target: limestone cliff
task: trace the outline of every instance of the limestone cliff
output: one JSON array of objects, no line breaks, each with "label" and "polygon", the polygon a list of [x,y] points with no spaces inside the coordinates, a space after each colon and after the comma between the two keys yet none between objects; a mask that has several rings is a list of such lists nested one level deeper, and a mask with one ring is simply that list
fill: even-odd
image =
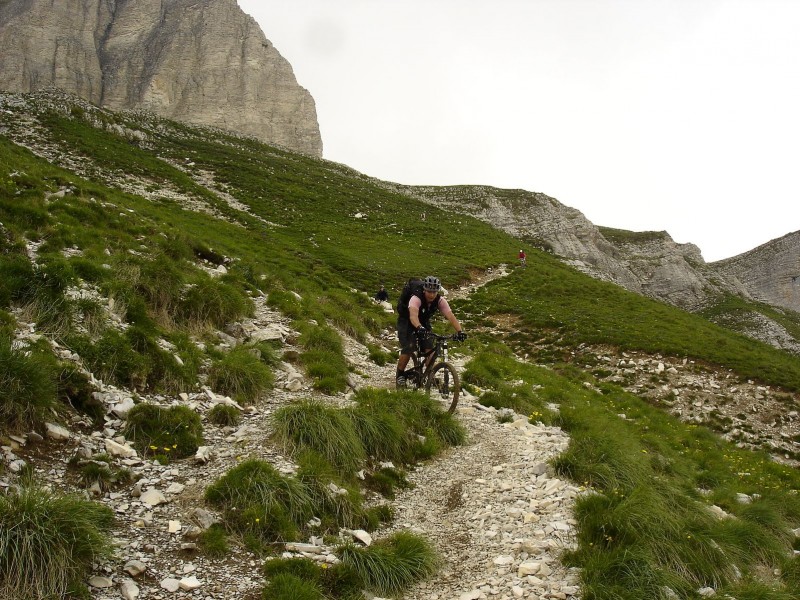
[{"label": "limestone cliff", "polygon": [[562,257],[578,269],[595,277],[613,282],[635,292],[692,310],[701,308],[709,295],[718,291],[718,283],[711,283],[705,273],[705,264],[699,250],[694,244],[676,244],[666,232],[647,232],[640,234],[599,227],[590,222],[581,212],[543,194],[519,190],[507,190],[482,186],[425,187],[395,186],[398,190],[452,211],[470,214],[536,246]]},{"label": "limestone cliff", "polygon": [[729,278],[738,281],[757,300],[776,306],[800,312],[800,230],[779,238],[740,255],[710,264],[715,270]]},{"label": "limestone cliff", "polygon": [[0,3],[0,90],[30,92],[54,86],[110,109],[145,109],[168,118],[229,129],[314,156],[323,154],[314,101],[309,92],[298,84],[290,65],[266,38],[256,22],[243,12],[234,0],[6,0]]},{"label": "limestone cliff", "polygon": [[558,255],[577,268],[595,277],[616,283],[632,291],[693,311],[700,310],[723,294],[734,294],[749,300],[759,300],[772,305],[800,311],[800,232],[773,241],[738,257],[707,265],[697,245],[675,243],[667,232],[634,232],[595,226],[582,213],[544,194],[519,190],[500,189],[487,186],[459,186],[437,187],[384,184],[392,188],[437,206],[481,219],[535,246]]}]

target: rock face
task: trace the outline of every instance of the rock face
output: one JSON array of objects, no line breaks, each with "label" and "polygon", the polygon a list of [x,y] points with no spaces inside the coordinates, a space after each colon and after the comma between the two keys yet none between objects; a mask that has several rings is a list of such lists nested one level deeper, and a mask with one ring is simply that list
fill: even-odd
[{"label": "rock face", "polygon": [[97,105],[113,109],[145,109],[168,118],[229,129],[314,156],[323,154],[314,101],[308,91],[298,85],[290,65],[265,37],[257,23],[240,9],[235,0],[73,0],[58,2],[45,0],[8,0],[0,3],[0,89],[17,92],[31,92],[54,86],[84,98]]},{"label": "rock face", "polygon": [[579,211],[541,193],[476,186],[431,187],[385,184],[391,188],[453,212],[471,215],[530,243],[558,255],[580,270],[600,279],[611,281],[632,291],[693,311],[703,308],[716,296],[725,292],[800,312],[800,231],[787,235],[734,258],[706,264],[697,245],[675,243],[667,232],[633,232],[595,226]]},{"label": "rock face", "polygon": [[[519,190],[506,190],[483,186],[435,187],[412,187],[400,186],[399,190],[446,209],[472,215],[532,244],[564,258],[578,269],[595,277],[613,282],[635,292],[691,310],[701,308],[708,296],[718,290],[720,282],[711,283],[705,272],[706,266],[697,245],[675,243],[666,232],[646,232],[641,234],[597,227],[579,211],[543,194]],[[735,285],[722,282],[726,288]]]},{"label": "rock face", "polygon": [[732,258],[712,263],[715,269],[729,278],[737,280],[750,294],[755,299],[766,303],[800,312],[800,230],[762,245],[750,251]]}]

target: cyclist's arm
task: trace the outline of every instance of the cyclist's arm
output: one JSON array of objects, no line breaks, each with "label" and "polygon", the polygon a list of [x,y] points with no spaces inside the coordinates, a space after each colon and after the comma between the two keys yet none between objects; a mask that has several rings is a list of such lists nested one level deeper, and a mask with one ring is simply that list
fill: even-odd
[{"label": "cyclist's arm", "polygon": [[409,319],[411,324],[415,329],[419,328],[421,324],[419,320],[419,310],[421,303],[418,298],[412,297],[409,303]]},{"label": "cyclist's arm", "polygon": [[450,323],[457,332],[463,331],[462,330],[461,324],[452,311],[446,299],[441,298],[439,304],[439,309],[440,311]]}]

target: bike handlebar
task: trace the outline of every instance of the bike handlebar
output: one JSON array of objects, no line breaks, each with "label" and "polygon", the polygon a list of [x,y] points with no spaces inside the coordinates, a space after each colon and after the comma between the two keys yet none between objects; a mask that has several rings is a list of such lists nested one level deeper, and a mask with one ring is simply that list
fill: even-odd
[{"label": "bike handlebar", "polygon": [[457,338],[458,334],[441,335],[433,332],[429,330],[424,338],[433,338],[439,340],[459,341]]}]

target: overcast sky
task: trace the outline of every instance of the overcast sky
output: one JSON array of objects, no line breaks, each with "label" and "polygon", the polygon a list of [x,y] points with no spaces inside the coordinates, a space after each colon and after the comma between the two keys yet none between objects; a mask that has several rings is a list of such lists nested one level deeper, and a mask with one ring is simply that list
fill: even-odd
[{"label": "overcast sky", "polygon": [[242,9],[256,19],[267,37],[292,66],[299,83],[314,96],[326,157],[372,176],[404,184],[481,184],[541,192],[583,212],[594,224],[638,231],[665,230],[678,242],[698,244],[707,262],[739,254],[800,228],[800,0],[238,0]]}]

